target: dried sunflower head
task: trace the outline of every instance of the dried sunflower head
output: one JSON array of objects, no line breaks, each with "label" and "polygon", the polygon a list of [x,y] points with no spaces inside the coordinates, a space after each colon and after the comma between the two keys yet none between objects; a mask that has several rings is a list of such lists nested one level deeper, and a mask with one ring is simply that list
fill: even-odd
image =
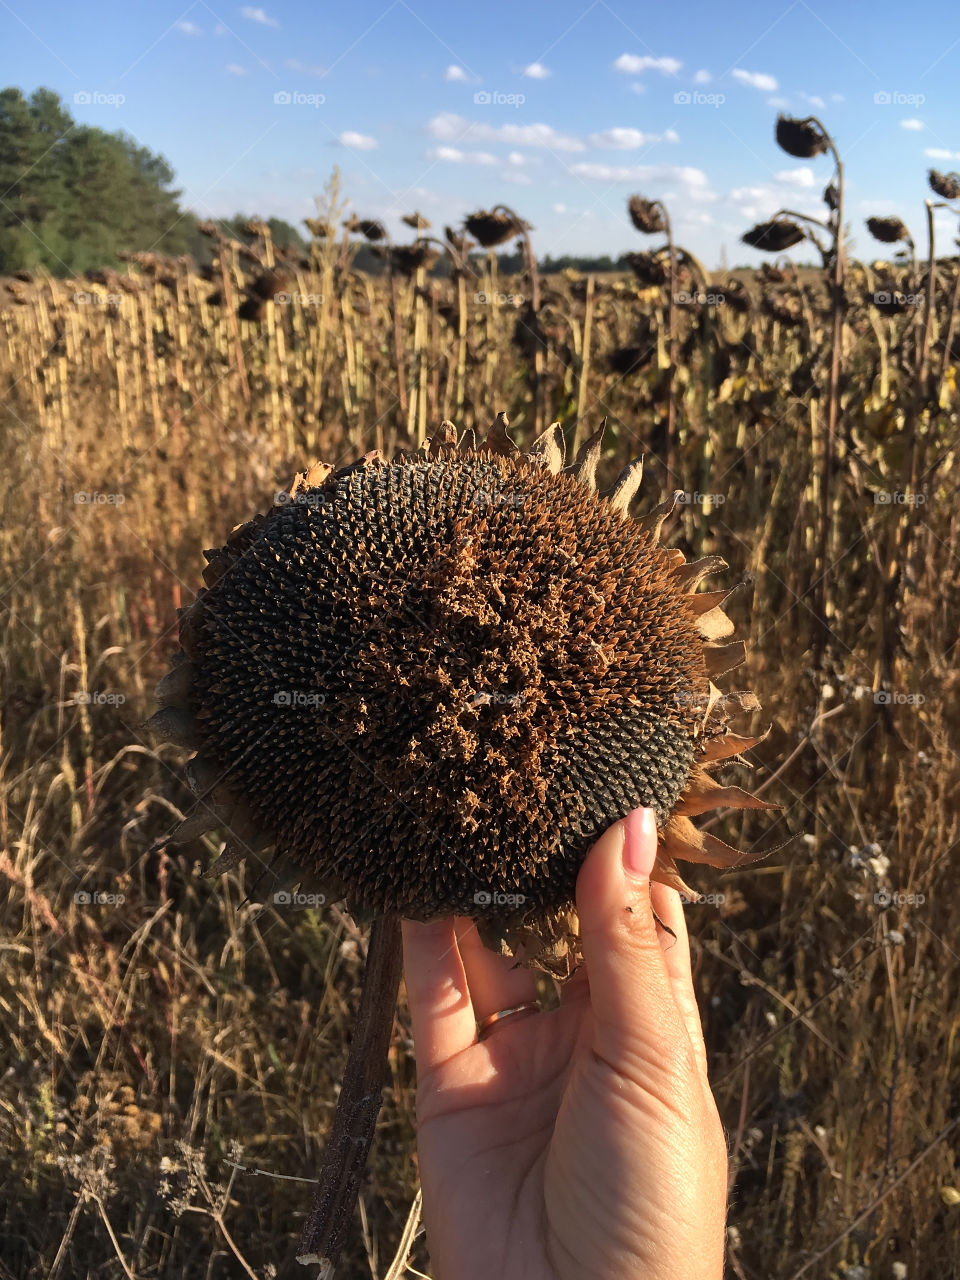
[{"label": "dried sunflower head", "polygon": [[515,216],[501,210],[485,211],[480,210],[466,217],[464,221],[464,230],[484,248],[493,248],[503,243],[520,230],[522,225]]},{"label": "dried sunflower head", "polygon": [[866,225],[872,236],[880,242],[890,244],[902,241],[911,241],[911,237],[908,229],[901,219],[894,217],[871,217],[866,219]]},{"label": "dried sunflower head", "polygon": [[712,681],[744,660],[721,606],[729,591],[696,592],[702,578],[724,566],[716,555],[691,563],[658,540],[678,493],[637,521],[627,515],[641,477],[641,460],[628,464],[606,496],[595,491],[603,425],[565,469],[563,435],[556,423],[524,454],[513,444],[501,414],[480,448],[446,422],[417,453],[387,461],[377,452],[342,470],[318,462],[269,511],[234,530],[223,547],[207,552],[206,587],[181,615],[179,659],[156,691],[162,708],[148,723],[161,737],[198,750],[187,770],[198,804],[171,838],[179,843],[213,827],[227,830],[227,858],[272,847],[360,915],[390,911],[421,920],[458,913],[473,916],[488,944],[564,977],[578,958],[573,888],[586,851],[609,824],[640,804],[656,809],[661,839],[653,878],[685,890],[675,859],[733,868],[751,859],[689,821],[713,807],[773,808],[740,789],[714,783],[707,770],[760,741],[728,732],[729,717],[758,707],[753,694],[721,694]]},{"label": "dried sunflower head", "polygon": [[950,201],[960,200],[960,174],[953,172],[946,174],[931,168],[928,172],[928,181],[932,190],[943,199]]},{"label": "dried sunflower head", "polygon": [[389,252],[389,259],[395,271],[408,278],[413,276],[421,267],[429,271],[439,259],[439,250],[425,240],[418,240],[410,244],[392,246]]},{"label": "dried sunflower head", "polygon": [[826,135],[814,117],[802,119],[785,116],[781,114],[777,118],[775,135],[778,145],[790,155],[797,158],[810,159],[827,152],[829,143]]},{"label": "dried sunflower head", "polygon": [[658,202],[648,200],[638,195],[633,195],[628,202],[628,212],[635,228],[643,234],[657,234],[665,232],[666,228],[662,209]]},{"label": "dried sunflower head", "polygon": [[655,286],[665,284],[668,278],[668,265],[660,255],[654,252],[631,252],[623,256],[640,284],[646,286]]},{"label": "dried sunflower head", "polygon": [[748,245],[761,250],[778,253],[788,250],[801,242],[806,236],[805,230],[789,218],[779,218],[774,220],[758,224],[742,235],[741,240]]},{"label": "dried sunflower head", "polygon": [[417,231],[418,236],[425,230],[429,229],[431,225],[430,221],[416,210],[414,213],[402,216],[401,222]]},{"label": "dried sunflower head", "polygon": [[359,234],[372,243],[385,239],[387,235],[386,229],[382,222],[372,219],[358,219],[355,215],[351,215],[343,224],[348,232]]}]

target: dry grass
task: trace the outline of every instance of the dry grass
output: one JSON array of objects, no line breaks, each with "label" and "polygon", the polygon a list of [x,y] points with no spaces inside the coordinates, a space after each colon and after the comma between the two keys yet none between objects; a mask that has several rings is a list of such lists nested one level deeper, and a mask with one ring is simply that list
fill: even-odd
[{"label": "dry grass", "polygon": [[[25,282],[0,310],[2,650],[0,1020],[7,1051],[0,1065],[0,1277],[298,1277],[294,1256],[310,1188],[297,1180],[316,1168],[357,999],[363,935],[335,909],[292,911],[248,902],[244,870],[211,882],[195,874],[218,851],[215,842],[158,855],[149,848],[187,803],[180,751],[151,744],[140,729],[174,641],[176,609],[199,584],[200,554],[320,453],[332,461],[407,441],[422,420],[486,426],[498,408],[511,409],[521,440],[531,433],[535,347],[512,306],[476,302],[479,292],[526,293],[525,281],[419,282],[376,283],[353,275],[334,245],[284,288],[314,301],[266,302],[261,320],[237,319],[236,304],[258,269],[223,250],[223,305],[186,265],[141,263],[120,283]],[[856,301],[872,282],[855,266],[828,563],[817,563],[817,467],[827,362],[825,297],[816,282],[751,283],[754,307],[679,308],[675,469],[691,494],[672,536],[692,551],[720,553],[746,582],[731,607],[750,644],[749,677],[775,727],[756,755],[756,783],[787,806],[780,833],[798,838],[754,872],[697,880],[724,904],[688,908],[715,1087],[733,1150],[729,1273],[743,1279],[865,1275],[885,1280],[902,1261],[911,1280],[954,1275],[960,1250],[959,1167],[960,901],[953,886],[960,818],[955,366],[945,361],[939,399],[903,423],[915,313],[886,317]],[[643,448],[662,455],[666,392],[663,295],[624,280],[543,282],[542,402],[573,431],[608,414],[617,465]],[[375,1160],[343,1275],[384,1276],[416,1189],[410,1025],[401,1009]],[[830,636],[823,668],[811,666],[811,592],[826,573]],[[766,825],[747,815],[724,821],[749,845]],[[941,267],[940,328],[955,264]],[[923,495],[924,504],[874,501],[874,493]],[[643,494],[653,502],[663,468],[649,467]],[[108,303],[74,302],[77,289],[110,295]],[[412,1265],[430,1271],[421,1236]]]}]

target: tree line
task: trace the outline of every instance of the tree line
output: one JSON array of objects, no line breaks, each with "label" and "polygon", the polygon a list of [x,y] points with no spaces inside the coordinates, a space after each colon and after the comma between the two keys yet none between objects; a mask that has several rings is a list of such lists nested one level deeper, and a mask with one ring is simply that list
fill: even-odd
[{"label": "tree line", "polygon": [[[209,241],[199,232],[197,215],[181,206],[173,170],[166,160],[121,131],[113,132],[77,123],[55,92],[40,87],[27,98],[19,88],[0,89],[0,273],[41,268],[59,276],[119,265],[119,253],[141,251],[191,255],[201,262],[210,258]],[[296,229],[280,219],[269,220],[276,242],[305,249],[305,242]],[[220,222],[226,234],[239,237],[244,214]]]}]

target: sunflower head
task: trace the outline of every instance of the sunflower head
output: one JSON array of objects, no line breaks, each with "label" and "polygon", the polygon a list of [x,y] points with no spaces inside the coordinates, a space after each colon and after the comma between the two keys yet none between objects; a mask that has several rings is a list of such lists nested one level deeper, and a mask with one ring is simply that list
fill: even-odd
[{"label": "sunflower head", "polygon": [[775,131],[776,141],[782,149],[795,158],[810,159],[826,152],[829,146],[829,141],[818,121],[813,117],[802,119],[781,115],[777,119]]},{"label": "sunflower head", "polygon": [[628,202],[628,213],[635,228],[643,234],[657,234],[665,232],[666,226],[663,214],[663,209],[659,202],[649,200],[639,195],[633,195]]},{"label": "sunflower head", "polygon": [[517,217],[510,212],[498,208],[491,211],[481,210],[467,216],[464,221],[464,231],[484,248],[496,247],[520,232],[524,226]]},{"label": "sunflower head", "polygon": [[901,219],[894,217],[871,217],[866,220],[867,228],[872,236],[882,243],[892,244],[901,241],[910,241],[911,237],[908,229]]},{"label": "sunflower head", "polygon": [[960,174],[953,172],[945,174],[932,168],[928,172],[928,182],[932,190],[944,200],[953,201],[960,200]]},{"label": "sunflower head", "polygon": [[641,459],[626,466],[605,496],[595,489],[603,425],[566,467],[562,432],[556,423],[524,454],[512,442],[502,413],[481,445],[446,422],[418,452],[388,461],[376,452],[341,470],[320,462],[301,474],[270,510],[234,530],[223,547],[206,552],[205,588],[180,618],[180,655],[157,691],[162,708],[149,723],[161,736],[198,751],[187,771],[198,805],[171,837],[179,842],[216,827],[227,833],[226,859],[272,850],[362,916],[390,911],[418,920],[453,914],[473,916],[488,944],[563,977],[579,959],[573,888],[586,851],[608,825],[640,804],[655,809],[661,838],[653,877],[687,892],[676,859],[730,868],[751,860],[690,821],[713,807],[773,808],[744,791],[713,782],[708,769],[759,742],[729,732],[729,718],[759,705],[751,693],[721,695],[713,680],[743,661],[744,650],[721,606],[729,591],[698,592],[701,579],[725,566],[717,556],[690,563],[658,540],[679,493],[635,521],[628,514],[642,475]]},{"label": "sunflower head", "polygon": [[758,224],[742,235],[741,240],[749,246],[765,251],[777,253],[784,252],[802,242],[806,236],[805,230],[790,218],[781,217],[770,221]]}]

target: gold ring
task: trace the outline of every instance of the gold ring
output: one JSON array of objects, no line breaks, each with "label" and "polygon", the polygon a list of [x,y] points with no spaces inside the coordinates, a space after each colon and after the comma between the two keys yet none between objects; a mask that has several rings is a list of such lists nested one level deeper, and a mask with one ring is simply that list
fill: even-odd
[{"label": "gold ring", "polygon": [[540,1012],[539,1000],[531,1000],[490,1014],[477,1024],[477,1030],[478,1040],[482,1040],[485,1034],[496,1024],[509,1017],[528,1012]]}]

